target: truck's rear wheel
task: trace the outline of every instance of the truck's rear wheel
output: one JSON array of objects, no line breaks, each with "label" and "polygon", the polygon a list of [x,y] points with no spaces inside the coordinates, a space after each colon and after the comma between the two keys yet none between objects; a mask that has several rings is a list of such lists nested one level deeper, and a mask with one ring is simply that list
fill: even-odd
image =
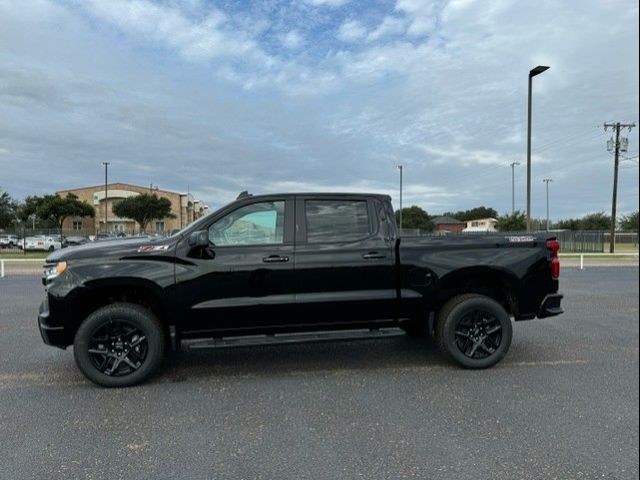
[{"label": "truck's rear wheel", "polygon": [[466,294],[455,297],[447,302],[440,310],[436,317],[436,341],[440,349],[448,356],[463,367],[470,368],[485,368],[493,366],[505,356],[510,346],[512,338],[512,328],[510,316],[504,308],[496,301],[486,296],[474,294]]},{"label": "truck's rear wheel", "polygon": [[107,387],[125,387],[143,382],[156,370],[164,358],[166,341],[163,328],[152,312],[138,305],[125,303],[116,303],[101,308],[92,313],[80,326],[75,336],[74,345],[74,357],[79,368],[88,379],[97,384]]}]

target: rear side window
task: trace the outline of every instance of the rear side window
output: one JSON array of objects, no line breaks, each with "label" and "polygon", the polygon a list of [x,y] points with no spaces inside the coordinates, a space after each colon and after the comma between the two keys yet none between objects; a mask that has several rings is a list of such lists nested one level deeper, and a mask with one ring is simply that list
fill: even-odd
[{"label": "rear side window", "polygon": [[366,201],[352,200],[306,200],[305,204],[307,239],[308,243],[338,242],[359,240],[368,236],[372,233],[369,219],[369,215]]}]

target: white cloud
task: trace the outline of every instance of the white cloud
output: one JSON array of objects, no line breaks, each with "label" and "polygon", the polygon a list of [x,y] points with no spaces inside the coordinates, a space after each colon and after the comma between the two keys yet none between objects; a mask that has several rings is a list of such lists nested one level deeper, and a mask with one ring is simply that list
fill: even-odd
[{"label": "white cloud", "polygon": [[377,40],[388,35],[398,35],[404,33],[405,29],[405,22],[401,19],[389,16],[386,16],[383,20],[375,29],[368,34],[367,38],[370,40]]},{"label": "white cloud", "polygon": [[[341,183],[329,182],[325,183],[302,181],[277,181],[269,185],[268,190],[271,192],[342,192],[365,193],[377,193],[384,194],[394,197],[398,195],[398,189],[394,186],[390,186],[385,182],[375,182],[363,180],[359,180],[349,183]],[[403,187],[403,197],[407,202],[411,202],[434,205],[444,205],[448,199],[456,196],[455,193],[441,186],[420,185],[410,184]]]},{"label": "white cloud", "polygon": [[[429,158],[433,161],[439,163],[458,163],[464,165],[503,166],[507,165],[513,160],[511,155],[502,153],[497,151],[484,150],[471,148],[466,148],[460,145],[452,145],[445,148],[426,145],[416,145],[417,148],[422,148]],[[538,164],[542,164],[549,163],[549,160],[539,155],[534,155],[531,160]]]},{"label": "white cloud", "polygon": [[348,42],[357,40],[361,39],[365,37],[367,33],[365,27],[359,22],[355,20],[347,20],[341,24],[338,30],[337,38],[343,41]]},{"label": "white cloud", "polygon": [[369,41],[375,41],[391,35],[399,35],[405,32],[406,26],[404,19],[389,16],[385,16],[377,26],[369,31],[362,23],[356,20],[346,20],[340,26],[337,33],[337,38],[345,42],[352,42],[364,40]]},{"label": "white cloud", "polygon": [[408,33],[415,36],[422,36],[430,34],[434,31],[437,23],[437,18],[439,14],[440,3],[433,0],[397,0],[395,8],[396,10],[404,13],[409,20]]},{"label": "white cloud", "polygon": [[314,6],[319,6],[336,7],[340,7],[345,5],[351,1],[352,0],[307,0],[308,3]]},{"label": "white cloud", "polygon": [[296,30],[292,30],[284,34],[280,35],[280,40],[283,45],[284,46],[289,49],[297,49],[301,47],[304,43],[304,39],[300,32]]},{"label": "white cloud", "polygon": [[98,19],[113,24],[127,33],[138,33],[177,50],[187,58],[208,60],[218,57],[245,55],[249,53],[262,54],[254,41],[241,32],[226,32],[225,28],[230,20],[226,15],[214,7],[208,7],[205,17],[197,20],[186,16],[177,8],[166,5],[154,3],[148,0],[115,0],[108,2],[97,0],[88,0],[79,4]]}]

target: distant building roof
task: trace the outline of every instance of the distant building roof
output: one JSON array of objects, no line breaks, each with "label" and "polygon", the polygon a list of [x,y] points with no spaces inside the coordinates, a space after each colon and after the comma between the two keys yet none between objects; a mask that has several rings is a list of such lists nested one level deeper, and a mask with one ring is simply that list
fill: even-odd
[{"label": "distant building roof", "polygon": [[454,225],[465,224],[465,222],[460,221],[452,217],[444,216],[440,217],[436,217],[433,221],[435,225]]},{"label": "distant building roof", "polygon": [[499,221],[495,218],[489,217],[484,217],[486,218],[471,219],[466,222],[466,223],[475,222],[495,222]]}]

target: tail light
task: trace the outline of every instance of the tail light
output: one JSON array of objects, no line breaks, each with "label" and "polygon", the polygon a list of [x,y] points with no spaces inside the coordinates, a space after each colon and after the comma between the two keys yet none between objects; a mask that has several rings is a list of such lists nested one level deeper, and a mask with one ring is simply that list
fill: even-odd
[{"label": "tail light", "polygon": [[551,267],[551,275],[554,280],[559,278],[560,274],[560,262],[559,258],[560,244],[557,240],[549,240],[546,245],[548,250],[550,251],[552,256]]}]

